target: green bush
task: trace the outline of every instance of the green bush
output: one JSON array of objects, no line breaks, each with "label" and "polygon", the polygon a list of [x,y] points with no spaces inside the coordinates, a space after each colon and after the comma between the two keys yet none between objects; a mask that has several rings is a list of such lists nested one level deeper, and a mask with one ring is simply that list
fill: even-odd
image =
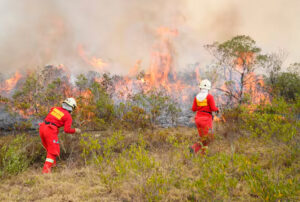
[{"label": "green bush", "polygon": [[294,138],[299,131],[299,122],[297,119],[296,105],[287,103],[284,99],[273,100],[273,103],[265,105],[260,105],[255,111],[251,112],[245,110],[240,116],[243,123],[241,126],[241,128],[251,133],[252,136],[257,137],[262,137],[268,140],[272,138],[288,143]]},{"label": "green bush", "polygon": [[102,163],[106,163],[105,164],[109,163],[114,155],[114,153],[121,152],[124,146],[123,142],[124,138],[124,136],[121,131],[113,132],[112,136],[105,138],[101,141],[97,138],[91,134],[85,133],[81,134],[80,145],[82,151],[81,156],[84,160],[86,164],[90,164],[92,163],[96,165],[102,165]]},{"label": "green bush", "polygon": [[85,162],[85,164],[88,164],[93,163],[98,164],[102,163],[103,158],[102,157],[99,152],[101,147],[101,146],[98,139],[94,138],[91,134],[86,133],[82,133],[84,134],[81,134],[80,144],[82,152],[81,155]]},{"label": "green bush", "polygon": [[271,95],[276,98],[277,97],[283,97],[285,100],[290,101],[296,101],[297,95],[300,95],[300,76],[298,73],[292,72],[281,72],[275,75],[273,79],[269,78],[266,79],[267,86]]},{"label": "green bush", "polygon": [[296,179],[291,176],[290,177],[285,175],[279,174],[275,171],[273,171],[268,175],[263,169],[256,167],[247,170],[246,174],[244,177],[250,187],[252,194],[262,200],[268,201],[289,200],[297,200],[295,196],[297,195],[298,188]]},{"label": "green bush", "polygon": [[22,131],[27,130],[32,128],[32,120],[29,119],[29,120],[17,122],[14,126],[15,130],[20,131]]},{"label": "green bush", "polygon": [[122,118],[122,122],[123,126],[127,129],[133,130],[138,129],[144,129],[149,127],[149,116],[143,108],[136,106],[130,106],[128,111],[125,112]]},{"label": "green bush", "polygon": [[[179,105],[168,96],[166,92],[154,89],[148,92],[141,92],[133,95],[125,102],[120,103],[116,108],[115,113],[116,117],[121,120],[122,126],[129,130],[133,130],[151,128],[153,132],[153,130],[159,125],[159,121],[162,116],[170,117],[168,118],[171,120],[167,121],[174,125],[177,123],[177,119],[180,111]],[[119,126],[115,123],[116,127]]]},{"label": "green bush", "polygon": [[35,138],[30,137],[26,135],[19,135],[14,138],[10,143],[8,143],[1,148],[0,153],[0,176],[7,175],[14,175],[19,173],[27,169],[32,163],[37,162],[44,162],[40,160],[42,159],[42,153],[43,152],[41,152],[43,148],[39,142],[39,137]]},{"label": "green bush", "polygon": [[232,176],[230,171],[232,168],[233,164],[244,164],[245,159],[241,156],[236,156],[232,159],[231,155],[223,154],[219,154],[203,159],[198,159],[198,162],[196,162],[200,168],[201,172],[197,178],[191,182],[193,192],[197,193],[197,196],[201,198],[198,199],[206,200],[207,199],[212,200],[216,200],[225,199],[231,195],[237,184],[239,180],[239,175]]},{"label": "green bush", "polygon": [[297,102],[291,103],[282,98],[277,99],[273,99],[272,103],[267,104],[255,105],[240,105],[232,109],[226,110],[223,115],[226,121],[224,124],[224,128],[223,133],[233,133],[241,135],[249,135],[253,137],[262,137],[266,140],[276,139],[282,142],[289,143],[294,139],[299,132],[300,125],[298,120],[300,111],[299,109],[300,103],[299,99]]},{"label": "green bush", "polygon": [[77,84],[82,92],[84,90],[87,95],[81,95],[76,98],[77,99],[79,108],[75,115],[74,119],[76,124],[81,125],[82,128],[97,130],[105,130],[108,126],[112,124],[116,117],[114,103],[107,91],[100,83],[94,81],[88,87],[82,87],[88,84]]}]

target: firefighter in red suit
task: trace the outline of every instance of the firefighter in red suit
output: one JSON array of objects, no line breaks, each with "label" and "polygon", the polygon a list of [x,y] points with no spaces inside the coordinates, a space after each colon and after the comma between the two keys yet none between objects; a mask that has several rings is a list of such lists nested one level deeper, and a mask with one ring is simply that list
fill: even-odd
[{"label": "firefighter in red suit", "polygon": [[213,140],[214,136],[212,132],[212,125],[213,117],[212,112],[217,112],[219,111],[215,104],[213,96],[207,92],[211,89],[211,82],[208,80],[203,80],[200,84],[200,91],[194,99],[193,105],[192,107],[192,111],[196,112],[195,121],[198,131],[200,137],[200,141],[195,143],[190,149],[191,153],[196,153],[200,151],[201,151],[202,154],[205,154],[205,150],[207,149],[207,145]]},{"label": "firefighter in red suit", "polygon": [[45,148],[47,152],[47,157],[43,169],[42,173],[50,173],[52,168],[56,163],[56,158],[60,153],[60,149],[58,137],[59,129],[60,127],[64,127],[64,132],[72,134],[81,132],[81,130],[76,128],[71,128],[72,122],[71,112],[75,110],[76,106],[76,102],[74,98],[68,98],[62,103],[62,107],[55,107],[51,108],[50,112],[46,117],[43,123],[40,124],[40,128],[39,130],[42,143]]}]

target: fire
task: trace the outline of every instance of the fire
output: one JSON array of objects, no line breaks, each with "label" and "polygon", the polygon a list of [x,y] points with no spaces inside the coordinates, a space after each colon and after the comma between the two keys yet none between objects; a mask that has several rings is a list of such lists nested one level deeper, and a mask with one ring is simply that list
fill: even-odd
[{"label": "fire", "polygon": [[[259,104],[262,102],[268,102],[269,98],[266,95],[263,90],[264,84],[263,78],[261,76],[257,76],[251,69],[255,58],[255,54],[251,52],[243,52],[238,54],[238,58],[234,62],[235,65],[234,70],[236,71],[229,71],[228,73],[229,75],[227,79],[225,74],[225,83],[221,86],[220,90],[226,93],[230,97],[238,101],[245,98],[246,95],[249,95],[250,100],[251,104]],[[243,81],[240,80],[243,78]]]},{"label": "fire", "polygon": [[256,76],[255,73],[251,72],[253,73],[248,74],[245,79],[247,81],[245,85],[245,93],[246,93],[250,94],[251,98],[251,103],[258,104],[259,104],[262,102],[269,102],[269,98],[262,90],[262,89],[264,86],[265,85],[262,77],[260,76]]},{"label": "fire", "polygon": [[199,84],[201,80],[199,69],[199,67],[198,65],[195,69],[196,79]]},{"label": "fire", "polygon": [[172,37],[176,37],[178,35],[178,31],[176,30],[172,30],[168,28],[164,27],[161,27],[157,29],[157,35],[159,36],[159,40],[157,44],[155,44],[153,52],[151,54],[150,65],[147,74],[149,74],[149,82],[154,86],[159,86],[161,85],[165,87],[168,87],[170,77],[173,77],[174,81],[176,79],[176,75],[174,69],[174,61],[173,57],[175,53],[173,49],[171,41]]},{"label": "fire", "polygon": [[95,68],[97,71],[102,72],[104,71],[104,69],[108,64],[106,63],[100,58],[93,57],[89,58],[86,54],[84,50],[82,45],[79,45],[78,48],[78,53],[81,58],[88,64]]},{"label": "fire", "polygon": [[[150,54],[150,62],[148,68],[141,72],[142,60],[137,60],[126,76],[117,76],[113,78],[112,95],[119,101],[130,98],[137,93],[147,93],[154,89],[162,90],[174,100],[186,105],[191,105],[192,101],[191,97],[199,90],[198,85],[202,78],[200,66],[194,65],[190,77],[183,74],[176,74],[176,63],[175,59],[176,53],[173,45],[173,41],[178,35],[177,29],[172,29],[165,27],[159,27],[154,34],[157,38]],[[232,85],[223,85],[220,89],[224,92],[230,93],[235,99],[236,104],[239,97],[239,90],[243,84],[243,94],[249,94],[251,99],[251,103],[258,104],[263,100],[268,100],[261,90],[264,84],[263,79],[257,76],[253,73],[246,72],[244,79],[245,83],[240,84],[241,73],[245,73],[245,69],[252,64],[255,54],[249,52],[245,53],[241,53],[238,58],[234,61],[236,71],[234,75],[230,75],[230,79],[226,77],[224,68],[224,82],[231,80],[234,81]],[[94,98],[91,90],[76,89],[74,86],[70,85],[71,74],[68,68],[61,64],[57,66],[58,71],[66,73],[67,79],[63,80],[61,87],[65,97],[74,96],[79,97],[82,104],[88,105]],[[78,54],[85,63],[95,68],[96,72],[103,73],[108,64],[101,59],[91,56],[85,52],[83,46],[79,44],[78,49]],[[9,91],[14,88],[18,81],[22,76],[18,71],[14,76],[6,81],[4,86],[1,90]],[[94,81],[102,83],[106,78],[95,76]],[[216,121],[226,122],[225,118],[222,116],[213,118]],[[87,119],[89,119],[93,116],[93,112],[89,112]],[[24,115],[29,113],[27,110],[19,113]],[[226,104],[222,100],[216,102]],[[220,79],[219,84],[223,81]]]},{"label": "fire", "polygon": [[239,56],[235,62],[237,67],[237,69],[242,70],[243,70],[245,64],[246,65],[251,65],[251,64],[253,61],[255,54],[254,56],[253,52],[242,52],[244,53],[240,53]]},{"label": "fire", "polygon": [[81,91],[81,96],[84,96],[82,97],[87,99],[91,97],[92,96],[92,92],[88,89],[86,90],[82,92]]},{"label": "fire", "polygon": [[[186,83],[185,80],[178,79],[175,69],[175,60],[174,62],[175,51],[173,47],[173,39],[178,36],[178,32],[176,29],[172,29],[165,27],[160,27],[156,30],[155,34],[157,37],[157,41],[153,46],[152,51],[150,54],[150,63],[148,67],[144,72],[140,72],[142,60],[138,60],[126,76],[115,84],[115,89],[119,98],[123,98],[126,99],[137,92],[142,92],[146,93],[153,89],[157,89],[162,90],[178,100],[182,103],[189,102],[190,94],[198,89],[197,84],[192,86]],[[200,81],[200,73],[197,68],[195,77]]]},{"label": "fire", "polygon": [[141,60],[137,60],[135,64],[130,70],[128,74],[129,77],[133,77],[137,75],[139,72],[141,64]]},{"label": "fire", "polygon": [[5,81],[3,87],[0,88],[0,92],[4,92],[3,91],[7,93],[8,92],[12,90],[16,85],[18,81],[22,78],[22,75],[17,71],[16,71],[13,77],[10,78]]}]

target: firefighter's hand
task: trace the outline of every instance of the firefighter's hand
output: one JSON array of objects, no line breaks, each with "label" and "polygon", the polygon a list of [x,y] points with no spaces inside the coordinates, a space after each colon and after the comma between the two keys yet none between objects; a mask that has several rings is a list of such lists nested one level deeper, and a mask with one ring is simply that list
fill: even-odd
[{"label": "firefighter's hand", "polygon": [[77,128],[75,128],[75,133],[80,134],[81,133],[81,129]]}]

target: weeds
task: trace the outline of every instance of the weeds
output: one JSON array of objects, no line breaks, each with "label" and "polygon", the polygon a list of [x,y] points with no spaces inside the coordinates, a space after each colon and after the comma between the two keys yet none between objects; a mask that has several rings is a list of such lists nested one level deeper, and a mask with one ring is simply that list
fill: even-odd
[{"label": "weeds", "polygon": [[33,163],[41,159],[41,153],[42,149],[41,145],[37,145],[37,138],[32,138],[25,135],[19,135],[14,138],[10,143],[3,146],[0,151],[0,160],[1,158],[0,167],[0,177],[4,176],[5,175],[15,175],[24,171]]},{"label": "weeds", "polygon": [[[68,168],[69,178],[75,180],[83,176],[89,175],[93,182],[87,180],[84,186],[89,187],[91,183],[101,184],[103,191],[114,200],[119,199],[141,201],[170,201],[174,200],[185,201],[189,200],[198,201],[239,200],[243,201],[268,200],[272,201],[281,200],[296,200],[299,193],[299,151],[295,145],[287,145],[283,140],[278,146],[276,138],[266,141],[264,137],[240,137],[232,140],[232,145],[235,145],[236,149],[232,149],[223,137],[216,138],[215,142],[211,144],[205,156],[189,154],[188,146],[196,130],[185,128],[176,130],[162,129],[149,134],[137,133],[130,133],[122,131],[112,132],[108,135],[99,136],[91,133],[84,133],[78,140],[78,146],[74,146],[74,155],[80,155],[82,158],[75,158],[79,162],[75,168]],[[39,157],[34,155],[24,155],[22,146],[28,137],[18,136],[15,140],[11,140],[7,147],[3,147],[1,151],[1,172],[8,174],[8,169],[12,173],[19,173],[32,166],[33,160],[24,156]],[[29,189],[34,189],[40,182],[39,174],[34,180],[26,179],[23,184]],[[93,192],[84,191],[79,197],[89,198]],[[74,139],[64,139],[67,148]],[[83,171],[72,173],[78,167],[89,171]],[[58,171],[53,175],[59,175],[63,168],[59,166]],[[3,159],[10,163],[3,165]],[[65,162],[67,155],[60,161]],[[185,131],[184,136],[180,130]],[[219,145],[223,145],[221,151]],[[160,140],[160,144],[155,143]],[[85,176],[80,179],[85,180]]]}]

